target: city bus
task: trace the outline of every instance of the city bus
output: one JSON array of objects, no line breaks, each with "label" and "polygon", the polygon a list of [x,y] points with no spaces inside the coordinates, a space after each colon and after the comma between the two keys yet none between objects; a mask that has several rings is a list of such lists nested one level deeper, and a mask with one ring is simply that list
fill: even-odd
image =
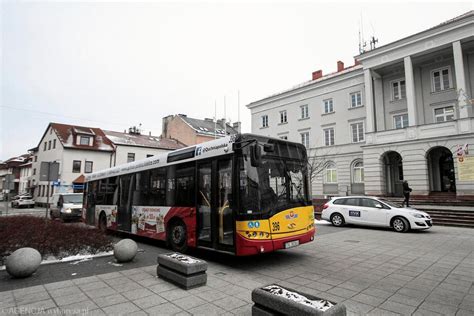
[{"label": "city bus", "polygon": [[84,221],[103,230],[118,231],[165,241],[174,251],[185,252],[189,247],[205,248],[230,253],[239,256],[252,255],[290,248],[312,241],[315,233],[314,212],[310,197],[306,148],[301,144],[250,134],[237,134],[140,160],[86,175],[85,203],[82,216]]}]

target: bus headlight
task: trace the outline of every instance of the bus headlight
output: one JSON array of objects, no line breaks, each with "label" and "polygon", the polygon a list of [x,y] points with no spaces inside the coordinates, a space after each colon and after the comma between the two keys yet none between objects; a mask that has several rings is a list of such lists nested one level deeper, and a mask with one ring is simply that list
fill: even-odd
[{"label": "bus headlight", "polygon": [[64,211],[64,212],[69,214],[73,211],[69,208]]}]

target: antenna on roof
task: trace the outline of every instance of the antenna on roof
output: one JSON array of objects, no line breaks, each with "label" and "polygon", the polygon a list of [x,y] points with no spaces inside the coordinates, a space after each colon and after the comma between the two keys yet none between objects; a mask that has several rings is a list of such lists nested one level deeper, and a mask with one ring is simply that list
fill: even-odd
[{"label": "antenna on roof", "polygon": [[224,134],[228,134],[226,132],[226,124],[227,126],[226,121],[226,98],[224,95],[224,117],[223,121],[224,127]]},{"label": "antenna on roof", "polygon": [[215,113],[214,120],[215,126],[214,130],[215,140],[217,137],[217,100],[215,100]]},{"label": "antenna on roof", "polygon": [[365,52],[365,48],[367,44],[364,39],[363,28],[363,22],[362,11],[361,14],[359,29],[359,53],[362,54]]}]

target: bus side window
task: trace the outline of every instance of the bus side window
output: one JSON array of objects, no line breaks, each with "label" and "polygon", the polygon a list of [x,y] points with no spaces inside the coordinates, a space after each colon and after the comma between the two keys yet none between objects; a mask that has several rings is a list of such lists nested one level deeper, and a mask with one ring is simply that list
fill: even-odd
[{"label": "bus side window", "polygon": [[195,206],[194,176],[195,168],[194,164],[186,164],[184,165],[179,165],[176,172],[176,206]]},{"label": "bus side window", "polygon": [[148,200],[149,205],[160,206],[166,206],[166,168],[159,168],[159,169],[155,169],[151,171],[150,178],[150,191],[149,202]]}]

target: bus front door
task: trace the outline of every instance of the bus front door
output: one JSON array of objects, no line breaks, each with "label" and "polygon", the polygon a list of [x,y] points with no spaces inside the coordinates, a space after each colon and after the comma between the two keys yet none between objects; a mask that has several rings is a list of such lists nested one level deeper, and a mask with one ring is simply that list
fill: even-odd
[{"label": "bus front door", "polygon": [[234,220],[232,214],[232,210],[230,206],[232,201],[232,159],[223,159],[221,160],[198,164],[198,173],[197,224],[198,246],[202,246],[227,251],[233,251],[234,247]]}]

